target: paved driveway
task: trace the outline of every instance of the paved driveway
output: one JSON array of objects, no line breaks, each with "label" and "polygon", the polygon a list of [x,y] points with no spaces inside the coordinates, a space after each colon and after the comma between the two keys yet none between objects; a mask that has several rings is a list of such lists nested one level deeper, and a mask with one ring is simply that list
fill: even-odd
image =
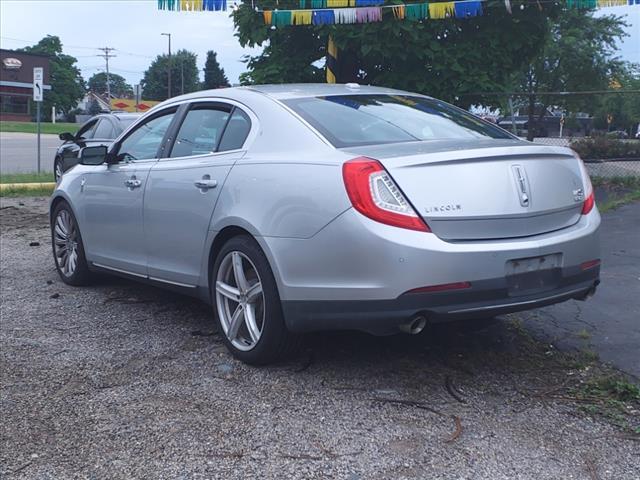
[{"label": "paved driveway", "polygon": [[[28,133],[0,132],[0,173],[5,174],[33,172],[37,171],[37,135]],[[41,137],[41,167],[43,172],[52,172],[55,153],[57,148],[61,143],[57,135],[43,134]]]},{"label": "paved driveway", "polygon": [[572,301],[521,314],[526,326],[540,334],[548,335],[557,346],[591,350],[602,359],[628,374],[640,379],[640,203],[635,202],[604,214],[601,230],[601,244],[602,258],[601,283],[595,296],[585,302]]}]

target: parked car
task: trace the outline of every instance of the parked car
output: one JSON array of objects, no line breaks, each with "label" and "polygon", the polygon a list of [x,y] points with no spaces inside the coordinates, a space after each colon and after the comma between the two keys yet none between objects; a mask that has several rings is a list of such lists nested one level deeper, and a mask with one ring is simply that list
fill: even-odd
[{"label": "parked car", "polygon": [[608,131],[606,134],[606,137],[614,139],[628,139],[629,137],[628,133],[626,131],[622,130],[616,130],[612,131]]},{"label": "parked car", "polygon": [[57,183],[64,173],[78,163],[78,153],[84,146],[108,145],[130,125],[135,120],[141,115],[137,113],[105,113],[93,117],[82,125],[75,134],[69,133],[60,133],[59,138],[64,142],[57,150],[54,162],[54,176]]},{"label": "parked car", "polygon": [[531,144],[460,109],[430,97],[385,88],[322,84],[242,87],[199,92],[169,99],[148,112],[110,146],[83,147],[78,166],[63,176],[52,197],[50,209],[54,262],[62,280],[71,285],[87,285],[93,272],[108,272],[186,293],[212,304],[224,343],[237,358],[252,364],[270,363],[295,346],[300,333],[328,329],[356,329],[376,334],[419,333],[427,322],[490,316],[591,296],[599,282],[600,259],[598,233],[600,222],[589,177],[581,160],[568,148]]}]

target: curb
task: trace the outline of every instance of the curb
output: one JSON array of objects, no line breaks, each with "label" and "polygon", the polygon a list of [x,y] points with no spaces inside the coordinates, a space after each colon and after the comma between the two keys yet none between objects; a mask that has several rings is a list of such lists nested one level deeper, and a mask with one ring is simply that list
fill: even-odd
[{"label": "curb", "polygon": [[11,190],[33,190],[45,188],[55,188],[56,184],[55,182],[45,182],[39,183],[18,183],[0,184],[0,191]]}]

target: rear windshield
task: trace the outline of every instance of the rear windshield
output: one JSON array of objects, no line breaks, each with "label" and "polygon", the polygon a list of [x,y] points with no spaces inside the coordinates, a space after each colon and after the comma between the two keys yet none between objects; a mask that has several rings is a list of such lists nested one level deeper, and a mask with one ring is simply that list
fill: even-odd
[{"label": "rear windshield", "polygon": [[343,147],[428,140],[489,138],[504,139],[513,138],[509,133],[478,118],[456,107],[437,100],[411,96],[391,95],[342,95],[338,96],[314,97],[285,100],[284,103],[291,108],[328,139],[336,147]]}]

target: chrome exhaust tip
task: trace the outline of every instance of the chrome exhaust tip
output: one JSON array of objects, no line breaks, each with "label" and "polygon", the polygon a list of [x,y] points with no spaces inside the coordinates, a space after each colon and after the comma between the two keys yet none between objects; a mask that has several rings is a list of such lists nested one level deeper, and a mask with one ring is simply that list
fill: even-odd
[{"label": "chrome exhaust tip", "polygon": [[399,329],[404,333],[414,335],[416,335],[423,331],[427,323],[427,319],[424,315],[418,314],[413,317],[407,322],[399,325]]}]

